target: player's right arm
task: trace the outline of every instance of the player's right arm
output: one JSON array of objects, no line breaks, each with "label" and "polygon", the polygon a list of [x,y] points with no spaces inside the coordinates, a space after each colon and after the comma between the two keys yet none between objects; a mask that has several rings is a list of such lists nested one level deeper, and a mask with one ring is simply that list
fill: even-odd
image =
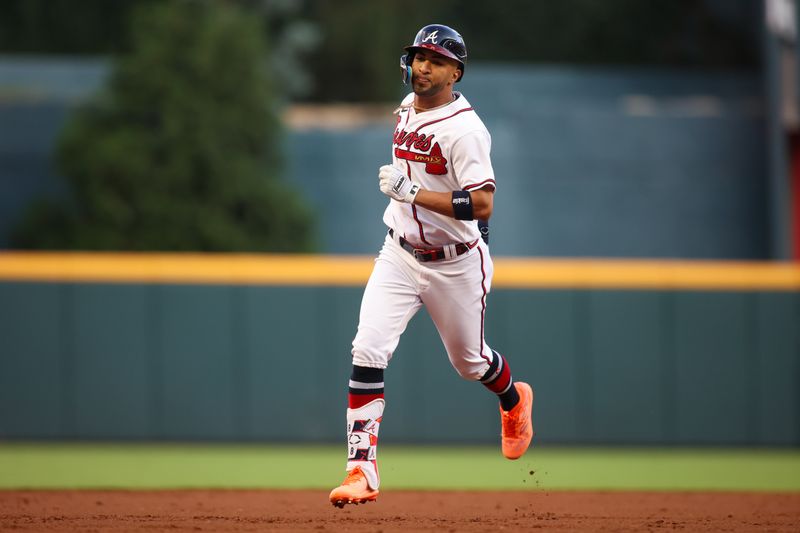
[{"label": "player's right arm", "polygon": [[383,193],[396,200],[417,205],[454,219],[471,220],[477,219],[488,220],[491,216],[493,208],[493,186],[488,184],[482,188],[469,191],[456,191],[442,192],[423,189],[413,182],[403,171],[392,165],[385,165],[380,168],[379,175],[380,188]]}]

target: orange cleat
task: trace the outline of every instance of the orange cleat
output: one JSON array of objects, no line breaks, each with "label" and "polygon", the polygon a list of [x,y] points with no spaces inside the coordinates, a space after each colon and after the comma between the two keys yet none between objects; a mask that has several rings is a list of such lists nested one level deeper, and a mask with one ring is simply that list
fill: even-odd
[{"label": "orange cleat", "polygon": [[502,453],[507,459],[515,460],[522,456],[528,448],[534,434],[532,420],[532,413],[533,393],[532,389],[526,382],[514,382],[520,398],[519,404],[507,412],[500,408],[502,428]]},{"label": "orange cleat", "polygon": [[340,486],[332,490],[329,497],[332,504],[338,508],[342,508],[347,504],[354,504],[365,503],[376,500],[380,491],[370,489],[367,480],[360,467],[356,467],[348,473],[348,475]]}]

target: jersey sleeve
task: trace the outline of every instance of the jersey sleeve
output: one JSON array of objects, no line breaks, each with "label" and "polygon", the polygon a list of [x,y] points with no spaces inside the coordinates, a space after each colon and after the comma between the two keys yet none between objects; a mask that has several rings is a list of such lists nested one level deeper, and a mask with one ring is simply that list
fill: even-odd
[{"label": "jersey sleeve", "polygon": [[489,133],[485,130],[475,130],[460,137],[453,145],[451,156],[455,178],[462,189],[468,191],[489,187],[493,190],[497,189],[490,157],[491,141]]}]

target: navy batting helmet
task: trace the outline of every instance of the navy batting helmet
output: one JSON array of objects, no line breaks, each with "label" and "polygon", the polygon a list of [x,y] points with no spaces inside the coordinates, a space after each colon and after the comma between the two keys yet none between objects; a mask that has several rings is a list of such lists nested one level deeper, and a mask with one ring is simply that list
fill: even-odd
[{"label": "navy batting helmet", "polygon": [[461,73],[457,82],[462,78],[467,57],[466,45],[461,35],[455,30],[445,25],[439,24],[430,24],[419,30],[412,44],[404,48],[407,53],[401,56],[400,65],[403,72],[403,82],[408,83],[411,77],[411,66],[416,50],[421,49],[431,50],[458,62]]}]

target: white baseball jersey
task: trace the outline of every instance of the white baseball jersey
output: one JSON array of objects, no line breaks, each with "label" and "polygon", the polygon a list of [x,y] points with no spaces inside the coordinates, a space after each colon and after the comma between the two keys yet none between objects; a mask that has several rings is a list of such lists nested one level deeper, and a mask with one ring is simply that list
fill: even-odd
[{"label": "white baseball jersey", "polygon": [[[470,191],[486,187],[494,189],[496,185],[490,158],[491,139],[490,134],[465,97],[459,93],[455,93],[457,98],[449,104],[434,110],[418,113],[413,108],[414,93],[410,93],[402,102],[393,139],[393,164],[405,172],[413,182],[430,191],[445,192],[456,190]],[[386,225],[398,232],[414,245],[421,247],[433,247],[462,242],[472,242],[481,237],[476,221],[457,220],[417,206],[391,199],[382,219]]]}]

